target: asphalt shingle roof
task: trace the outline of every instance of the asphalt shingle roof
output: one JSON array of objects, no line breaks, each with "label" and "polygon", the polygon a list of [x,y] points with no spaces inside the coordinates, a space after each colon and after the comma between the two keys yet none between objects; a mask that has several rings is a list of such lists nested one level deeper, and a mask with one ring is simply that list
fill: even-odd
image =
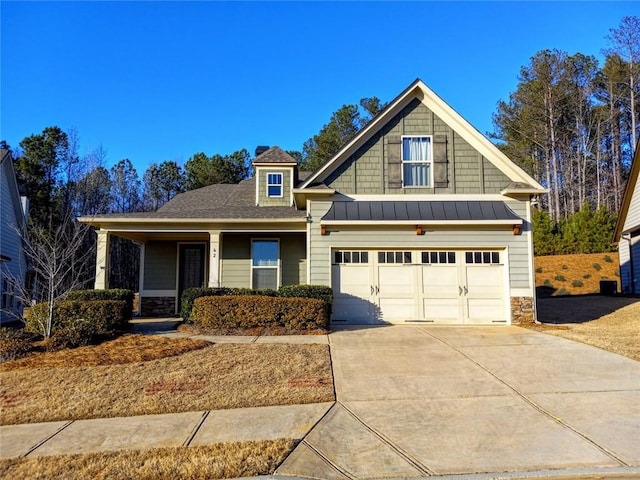
[{"label": "asphalt shingle roof", "polygon": [[296,159],[295,159],[284,151],[278,146],[273,146],[263,153],[254,159],[253,163],[297,163]]},{"label": "asphalt shingle roof", "polygon": [[170,219],[265,219],[302,218],[306,216],[305,210],[298,210],[294,207],[276,207],[256,206],[255,201],[255,177],[242,181],[238,184],[215,184],[179,194],[160,208],[155,212],[140,212],[124,214],[114,214],[96,215],[91,218],[113,218]]}]

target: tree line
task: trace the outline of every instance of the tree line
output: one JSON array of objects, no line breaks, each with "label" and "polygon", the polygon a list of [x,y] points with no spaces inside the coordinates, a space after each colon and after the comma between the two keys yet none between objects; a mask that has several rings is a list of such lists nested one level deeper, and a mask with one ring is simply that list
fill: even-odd
[{"label": "tree line", "polygon": [[603,50],[604,62],[601,66],[595,56],[581,53],[569,54],[558,49],[538,51],[521,69],[517,88],[507,99],[499,102],[493,120],[495,130],[491,136],[498,141],[502,150],[549,190],[549,194],[542,197],[542,207],[556,227],[585,206],[595,210],[603,208],[610,212],[618,212],[639,132],[640,62],[640,18],[633,16],[622,18],[618,28],[611,28]]}]

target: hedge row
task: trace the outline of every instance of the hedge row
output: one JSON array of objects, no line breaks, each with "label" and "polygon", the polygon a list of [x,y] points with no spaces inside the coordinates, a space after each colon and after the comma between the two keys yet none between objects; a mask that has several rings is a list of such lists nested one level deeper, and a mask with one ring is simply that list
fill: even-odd
[{"label": "hedge row", "polygon": [[333,298],[332,288],[326,286],[312,285],[289,285],[280,287],[278,291],[267,289],[229,288],[224,287],[216,288],[191,288],[184,291],[181,298],[181,316],[185,322],[189,322],[190,320],[194,300],[201,297],[228,296],[262,296],[273,297],[277,296],[284,297],[313,298],[325,301],[328,306],[328,311],[330,315]]},{"label": "hedge row", "polygon": [[125,301],[129,312],[127,320],[130,320],[132,315],[134,298],[134,292],[127,289],[107,289],[103,290],[78,290],[70,292],[64,300],[90,301],[103,300],[112,300]]},{"label": "hedge row", "polygon": [[308,298],[292,298],[261,296],[224,295],[226,296],[211,296],[201,297],[194,300],[191,315],[191,321],[200,328],[243,328],[266,327],[282,327],[295,330],[329,329],[329,319],[328,304],[323,300]]},{"label": "hedge row", "polygon": [[[127,301],[117,300],[97,300],[89,301],[67,300],[54,303],[50,347],[59,348],[75,347],[94,343],[105,337],[109,337],[126,327],[131,315],[131,310]],[[49,305],[45,302],[37,304],[30,308],[26,321],[25,328],[26,332],[41,334],[47,321]]]},{"label": "hedge row", "polygon": [[257,295],[273,297],[277,295],[276,291],[268,289],[261,290],[245,288],[229,288],[225,287],[213,288],[199,288],[197,287],[184,290],[181,299],[181,315],[184,321],[189,322],[190,320],[192,309],[195,299],[202,297],[226,296],[230,295],[241,296],[253,296]]}]

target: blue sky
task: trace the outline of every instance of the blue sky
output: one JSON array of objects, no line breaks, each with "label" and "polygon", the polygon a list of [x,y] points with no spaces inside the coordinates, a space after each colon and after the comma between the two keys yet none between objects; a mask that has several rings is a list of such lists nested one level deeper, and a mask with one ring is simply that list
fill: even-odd
[{"label": "blue sky", "polygon": [[491,117],[498,101],[516,89],[518,72],[538,50],[552,48],[600,56],[609,28],[616,28],[624,15],[640,15],[640,5],[633,2],[218,2],[4,2],[0,2],[1,28],[0,137],[14,147],[25,137],[52,125],[78,131],[81,155],[101,145],[107,150],[107,167],[124,158],[132,159],[141,176],[150,163],[168,160],[185,161],[196,152],[227,154],[244,147],[252,153],[257,145],[278,145],[285,149],[301,150],[304,141],[319,131],[338,107],[374,95],[388,102],[418,77],[482,132],[492,131]]}]

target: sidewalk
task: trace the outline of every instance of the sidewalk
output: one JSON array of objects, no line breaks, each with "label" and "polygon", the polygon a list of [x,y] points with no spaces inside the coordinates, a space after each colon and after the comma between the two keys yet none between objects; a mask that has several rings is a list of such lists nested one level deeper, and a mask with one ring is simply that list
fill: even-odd
[{"label": "sidewalk", "polygon": [[0,426],[0,458],[88,453],[121,450],[206,445],[213,443],[236,441],[271,440],[284,438],[302,440],[334,403],[329,403],[203,411],[152,415]]}]

